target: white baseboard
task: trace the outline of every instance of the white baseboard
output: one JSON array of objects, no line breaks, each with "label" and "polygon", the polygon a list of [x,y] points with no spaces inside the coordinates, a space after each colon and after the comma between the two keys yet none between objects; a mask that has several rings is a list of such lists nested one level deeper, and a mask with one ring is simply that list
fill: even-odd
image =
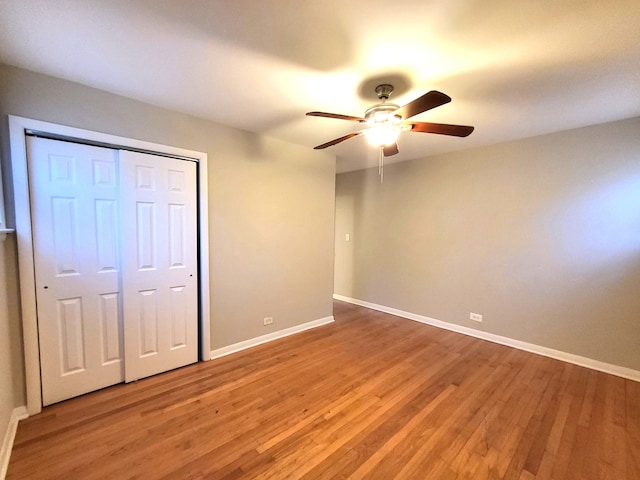
[{"label": "white baseboard", "polygon": [[334,299],[350,303],[397,316],[422,323],[507,346],[574,364],[635,381],[640,382],[640,372],[629,368],[607,363],[573,354],[489,333],[424,316],[340,295],[334,294]]},{"label": "white baseboard", "polygon": [[0,450],[0,480],[4,480],[6,475],[16,432],[19,420],[29,417],[28,416],[26,407],[22,406],[23,407],[18,407],[13,410],[4,436]]},{"label": "white baseboard", "polygon": [[219,358],[231,354],[281,338],[334,322],[334,316],[329,316],[323,318],[271,333],[224,347],[211,351],[211,359]]}]

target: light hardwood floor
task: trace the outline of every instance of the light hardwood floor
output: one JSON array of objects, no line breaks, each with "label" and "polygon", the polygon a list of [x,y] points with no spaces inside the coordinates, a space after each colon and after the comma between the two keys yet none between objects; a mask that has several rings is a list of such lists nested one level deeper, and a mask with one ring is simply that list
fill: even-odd
[{"label": "light hardwood floor", "polygon": [[504,479],[613,480],[640,479],[640,384],[627,380],[344,303],[335,302],[335,323],[216,360],[191,366],[127,385],[121,385],[48,407],[41,414],[20,422],[8,471],[8,479],[362,479]]}]

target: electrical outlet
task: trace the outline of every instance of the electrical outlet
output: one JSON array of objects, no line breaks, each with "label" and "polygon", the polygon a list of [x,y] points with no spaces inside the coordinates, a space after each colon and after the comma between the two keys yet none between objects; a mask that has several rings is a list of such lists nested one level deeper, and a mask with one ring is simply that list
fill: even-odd
[{"label": "electrical outlet", "polygon": [[470,317],[469,315],[470,320],[471,320],[482,323],[481,322],[483,321],[483,315],[471,312],[470,313]]},{"label": "electrical outlet", "polygon": [[273,323],[273,317],[265,317],[263,320],[263,324],[266,325],[274,324]]}]

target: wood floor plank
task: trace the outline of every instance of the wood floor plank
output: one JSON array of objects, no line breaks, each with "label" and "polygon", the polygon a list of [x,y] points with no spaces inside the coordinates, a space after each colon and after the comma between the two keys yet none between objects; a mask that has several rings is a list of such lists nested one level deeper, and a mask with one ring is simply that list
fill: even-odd
[{"label": "wood floor plank", "polygon": [[640,383],[634,382],[341,302],[334,302],[334,323],[212,361],[194,365],[126,385],[120,385],[45,408],[42,413],[20,422],[6,479],[118,479],[298,479],[331,479],[544,480],[640,480]]}]

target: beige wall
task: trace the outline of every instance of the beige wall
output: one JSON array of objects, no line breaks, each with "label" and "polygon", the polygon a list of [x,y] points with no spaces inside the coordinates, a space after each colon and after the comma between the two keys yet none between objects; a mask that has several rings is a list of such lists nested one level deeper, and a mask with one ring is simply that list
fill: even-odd
[{"label": "beige wall", "polygon": [[[10,114],[173,146],[206,152],[209,160],[210,267],[212,324],[211,347],[215,349],[255,337],[332,315],[334,192],[335,159],[331,155],[220,125],[72,83],[10,67],[0,65],[0,102],[2,149],[4,159],[8,159],[8,128],[6,115]],[[0,312],[0,333],[11,330],[10,350],[0,344],[0,390],[13,400],[0,398],[0,421],[7,415],[4,403],[24,404],[22,359],[20,351],[18,299],[14,287],[6,291],[3,287]],[[14,242],[9,241],[2,245],[0,276],[5,275],[9,284],[16,282],[15,264],[16,250]],[[274,318],[274,325],[265,327],[262,320],[266,315]],[[17,371],[18,385],[12,384],[11,370]],[[10,174],[5,164],[3,174],[8,178]]]},{"label": "beige wall", "polygon": [[23,391],[22,370],[23,372],[21,333],[20,326],[15,313],[19,309],[16,276],[17,267],[15,255],[15,236],[7,234],[6,241],[0,241],[0,442],[2,441],[9,419],[14,408],[23,404]]},{"label": "beige wall", "polygon": [[[382,186],[376,168],[337,175],[336,187],[336,271],[334,289],[338,294],[417,314],[621,366],[640,371],[640,118],[627,120],[387,166]],[[470,311],[485,315],[481,325],[468,320]],[[346,232],[352,235],[351,243],[344,242]]]}]

